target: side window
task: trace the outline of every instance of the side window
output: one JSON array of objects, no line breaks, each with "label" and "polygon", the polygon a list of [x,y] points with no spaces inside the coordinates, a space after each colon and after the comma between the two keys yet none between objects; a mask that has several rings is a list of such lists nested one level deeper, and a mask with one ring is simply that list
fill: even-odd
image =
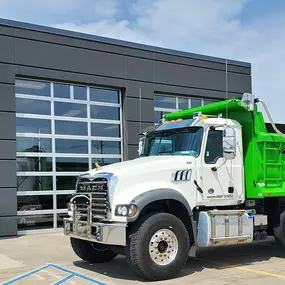
[{"label": "side window", "polygon": [[205,155],[205,162],[208,164],[214,164],[219,159],[217,158],[223,157],[223,131],[221,130],[210,130],[208,133],[208,137],[206,146]]}]

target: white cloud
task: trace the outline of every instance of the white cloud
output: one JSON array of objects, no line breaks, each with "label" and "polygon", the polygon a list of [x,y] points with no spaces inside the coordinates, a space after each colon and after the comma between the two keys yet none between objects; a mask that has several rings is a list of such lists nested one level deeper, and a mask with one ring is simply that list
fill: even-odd
[{"label": "white cloud", "polygon": [[283,96],[283,83],[285,75],[285,58],[284,54],[285,38],[285,12],[278,15],[270,15],[262,19],[255,18],[245,23],[240,16],[243,12],[244,6],[248,0],[137,0],[130,1],[122,0],[52,0],[48,1],[28,0],[24,1],[12,0],[0,0],[0,17],[10,17],[30,22],[47,23],[52,26],[131,41],[162,46],[186,51],[251,62],[252,68],[253,93],[267,101],[274,118],[277,122],[284,122],[281,106],[285,104],[285,96]]},{"label": "white cloud", "polygon": [[116,0],[49,0],[45,1],[37,0],[0,0],[0,17],[33,23],[44,24],[57,24],[65,22],[82,23],[86,22],[97,21],[98,19],[114,17],[118,11],[118,6],[119,2]]}]

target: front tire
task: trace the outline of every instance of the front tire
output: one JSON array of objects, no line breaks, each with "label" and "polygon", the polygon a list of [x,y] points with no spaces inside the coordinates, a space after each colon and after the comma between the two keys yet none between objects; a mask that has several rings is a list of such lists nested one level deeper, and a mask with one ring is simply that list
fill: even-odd
[{"label": "front tire", "polygon": [[129,264],[134,270],[138,274],[150,280],[159,280],[170,279],[179,273],[187,261],[190,247],[189,235],[185,226],[182,221],[172,214],[164,213],[158,213],[138,222],[131,230],[128,240],[126,250],[126,257]]},{"label": "front tire", "polygon": [[79,257],[83,260],[88,262],[91,263],[103,263],[108,262],[114,259],[114,258],[118,255],[107,248],[99,244],[79,239],[74,238],[70,238],[72,248],[77,255]]}]

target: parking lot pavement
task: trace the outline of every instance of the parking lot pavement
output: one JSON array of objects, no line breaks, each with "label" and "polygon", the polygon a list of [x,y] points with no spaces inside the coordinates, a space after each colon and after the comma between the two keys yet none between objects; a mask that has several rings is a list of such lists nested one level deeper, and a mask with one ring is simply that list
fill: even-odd
[{"label": "parking lot pavement", "polygon": [[124,257],[120,256],[109,263],[92,265],[82,261],[74,254],[69,244],[69,240],[60,233],[53,234],[40,234],[23,236],[7,239],[0,239],[0,284],[13,284],[17,285],[34,284],[68,284],[79,285],[96,284],[100,285],[127,284],[149,284],[170,285],[183,284],[216,285],[241,284],[242,285],[285,284],[285,250],[278,247],[272,239],[252,244],[199,250],[197,259],[189,259],[185,267],[177,278],[170,280],[158,282],[148,282],[137,277],[128,266]]}]

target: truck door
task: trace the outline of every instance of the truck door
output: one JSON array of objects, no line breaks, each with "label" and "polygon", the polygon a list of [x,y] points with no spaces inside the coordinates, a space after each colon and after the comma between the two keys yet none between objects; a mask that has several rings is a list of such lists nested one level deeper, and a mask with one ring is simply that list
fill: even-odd
[{"label": "truck door", "polygon": [[[214,129],[208,128],[205,135],[206,136],[206,140],[204,144],[204,149],[202,153],[201,160],[200,182],[203,192],[198,200],[198,204],[213,205],[229,205],[234,203],[237,199],[238,194],[235,183],[237,177],[236,172],[236,159],[225,160],[223,149],[223,145],[224,127],[218,127]],[[242,172],[241,168],[237,171]],[[238,178],[242,180],[242,177]]]}]

